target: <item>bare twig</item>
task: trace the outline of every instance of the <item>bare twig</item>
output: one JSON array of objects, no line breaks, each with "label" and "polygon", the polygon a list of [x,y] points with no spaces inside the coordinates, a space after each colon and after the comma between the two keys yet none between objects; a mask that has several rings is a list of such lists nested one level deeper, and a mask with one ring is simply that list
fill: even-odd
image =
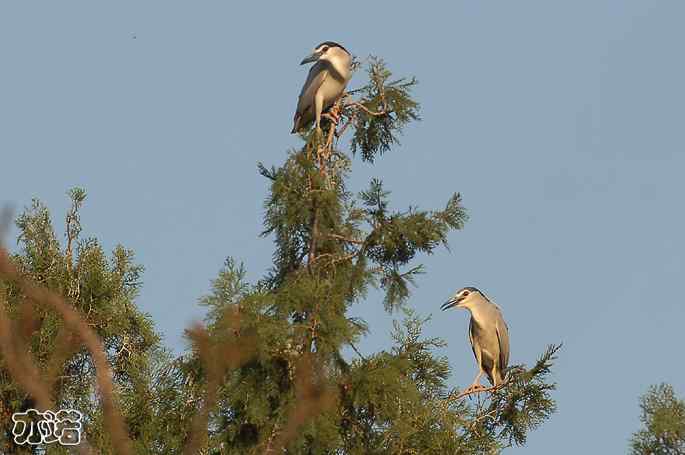
[{"label": "bare twig", "polygon": [[351,243],[362,245],[366,242],[363,241],[354,239],[337,234],[327,234],[327,237],[331,238],[345,241]]},{"label": "bare twig", "polygon": [[357,355],[363,360],[367,360],[366,359],[357,348],[351,341],[348,341],[348,343],[352,348]]},{"label": "bare twig", "polygon": [[332,262],[332,264],[336,264],[353,258],[359,255],[360,251],[355,251],[357,252],[350,253],[348,254],[335,259]]},{"label": "bare twig", "polygon": [[324,253],[319,255],[313,259],[312,264],[313,264],[323,259],[328,257],[332,258],[329,264],[332,265],[351,259],[360,254],[361,250],[360,251],[356,251],[342,256],[336,257],[336,255],[331,253]]},{"label": "bare twig", "polygon": [[378,111],[372,111],[362,104],[362,103],[355,101],[345,104],[345,107],[355,107],[365,112],[366,114],[377,117],[388,115],[390,113],[386,110]]},{"label": "bare twig", "polygon": [[486,388],[478,389],[466,390],[456,396],[452,396],[453,392],[449,394],[445,400],[449,402],[458,400],[467,396],[483,393],[489,392],[493,392],[502,388],[508,385],[510,381],[507,380],[502,383],[498,385]]}]

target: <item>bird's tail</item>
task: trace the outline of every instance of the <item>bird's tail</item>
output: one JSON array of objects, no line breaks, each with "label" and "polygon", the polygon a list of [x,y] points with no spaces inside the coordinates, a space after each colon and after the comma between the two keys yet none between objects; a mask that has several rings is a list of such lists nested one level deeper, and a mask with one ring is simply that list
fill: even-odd
[{"label": "bird's tail", "polygon": [[299,129],[300,119],[301,121],[301,117],[297,112],[294,117],[294,125],[291,131],[291,134],[297,133]]},{"label": "bird's tail", "polygon": [[502,384],[504,383],[506,379],[506,375],[505,372],[501,371],[498,371],[499,378],[497,384],[498,385]]}]

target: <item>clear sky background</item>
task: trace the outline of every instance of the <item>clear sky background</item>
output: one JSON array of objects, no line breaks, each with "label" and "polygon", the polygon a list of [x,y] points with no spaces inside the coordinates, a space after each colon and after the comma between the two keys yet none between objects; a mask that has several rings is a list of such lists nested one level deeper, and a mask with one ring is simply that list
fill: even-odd
[{"label": "clear sky background", "polygon": [[[279,165],[299,140],[289,134],[293,109],[307,70],[297,64],[319,41],[338,40],[357,56],[382,55],[398,76],[415,75],[420,83],[414,94],[422,104],[423,121],[406,129],[401,146],[372,166],[355,161],[352,187],[361,190],[372,176],[381,177],[393,192],[394,207],[442,208],[453,191],[461,192],[471,217],[464,230],[450,235],[451,251],[421,258],[429,273],[421,277],[409,304],[423,315],[436,315],[427,326],[427,335],[447,338],[454,385],[467,386],[477,371],[467,339],[467,312],[439,313],[439,305],[459,287],[477,285],[501,305],[511,330],[512,363],[532,363],[549,343],[565,342],[554,370],[559,412],[530,436],[527,447],[506,452],[539,454],[612,453],[625,453],[629,436],[638,426],[638,398],[650,384],[667,381],[685,396],[685,357],[683,353],[685,226],[684,83],[685,1],[554,1],[507,2],[475,1],[444,4],[385,2],[236,2],[118,1],[2,2],[0,13],[0,202],[20,210],[36,196],[49,205],[60,228],[68,202],[65,192],[77,184],[89,192],[82,216],[86,235],[98,236],[109,250],[118,242],[134,250],[146,270],[139,306],[152,315],[169,348],[183,350],[182,329],[205,314],[197,304],[228,254],[246,262],[252,281],[262,276],[271,264],[272,240],[259,238],[267,181],[256,173],[256,162]],[[367,352],[388,348],[392,316],[384,312],[379,294],[353,308],[373,329],[360,348]],[[357,87],[364,79],[358,74],[349,86]]]}]

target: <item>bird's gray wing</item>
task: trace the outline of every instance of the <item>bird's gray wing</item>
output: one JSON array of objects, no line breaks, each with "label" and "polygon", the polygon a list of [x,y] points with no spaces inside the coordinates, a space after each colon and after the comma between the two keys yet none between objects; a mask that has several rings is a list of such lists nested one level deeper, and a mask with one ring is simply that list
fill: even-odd
[{"label": "bird's gray wing", "polygon": [[471,318],[469,324],[469,339],[472,349],[475,358],[478,363],[480,361],[476,352],[476,348],[474,344],[474,335],[473,333],[476,328],[474,325],[474,320],[475,319]]},{"label": "bird's gray wing", "polygon": [[496,322],[496,328],[499,344],[499,370],[504,374],[508,364],[510,351],[508,327],[501,313],[498,308],[497,312],[498,316]]},{"label": "bird's gray wing", "polygon": [[328,74],[326,65],[322,62],[317,62],[310,70],[306,81],[302,88],[298,102],[296,114],[303,115],[305,111],[313,105],[314,101],[314,97],[317,91],[323,83]]}]

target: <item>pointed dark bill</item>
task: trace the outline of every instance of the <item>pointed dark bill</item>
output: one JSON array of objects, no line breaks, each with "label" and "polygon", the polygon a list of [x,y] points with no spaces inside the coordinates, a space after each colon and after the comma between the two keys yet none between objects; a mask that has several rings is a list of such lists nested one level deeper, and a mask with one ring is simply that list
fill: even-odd
[{"label": "pointed dark bill", "polygon": [[441,306],[441,310],[443,310],[443,311],[450,308],[454,306],[458,303],[458,300],[453,298],[446,302]]},{"label": "pointed dark bill", "polygon": [[317,61],[322,54],[322,52],[315,52],[310,55],[306,57],[301,61],[300,65],[302,65],[313,62]]}]

